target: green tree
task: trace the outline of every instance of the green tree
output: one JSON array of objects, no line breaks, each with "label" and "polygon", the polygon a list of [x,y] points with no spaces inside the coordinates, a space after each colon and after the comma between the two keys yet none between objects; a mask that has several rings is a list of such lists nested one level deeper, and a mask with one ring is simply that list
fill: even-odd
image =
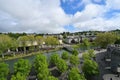
[{"label": "green tree", "polygon": [[78,56],[72,55],[70,57],[70,62],[72,65],[73,66],[78,66],[79,62],[79,60]]},{"label": "green tree", "polygon": [[43,63],[39,63],[42,64],[38,67],[37,74],[38,72],[37,76],[39,79],[40,80],[47,80],[48,77],[50,73],[48,67],[48,65]]},{"label": "green tree", "polygon": [[91,58],[95,57],[95,54],[93,49],[89,49],[91,50],[88,50],[89,55]]},{"label": "green tree", "polygon": [[108,44],[114,44],[114,42],[115,42],[117,37],[116,36],[114,33],[105,32],[107,33],[102,33],[98,34],[95,40],[96,44],[103,48],[106,48]]},{"label": "green tree", "polygon": [[35,59],[34,64],[35,69],[38,70],[38,69],[41,65],[41,63],[46,64],[48,67],[47,59],[46,61],[46,56],[42,54],[38,54]]},{"label": "green tree", "polygon": [[47,80],[58,80],[58,78],[56,78],[53,76],[49,76]]},{"label": "green tree", "polygon": [[64,72],[66,71],[68,67],[66,62],[62,59],[59,59],[57,63],[56,64],[57,67],[59,71],[63,73]]},{"label": "green tree", "polygon": [[44,38],[41,36],[36,36],[35,38],[39,46],[41,46],[43,44]]},{"label": "green tree", "polygon": [[4,54],[2,53],[4,53],[9,49],[11,48],[12,42],[12,38],[7,35],[5,35],[1,34],[0,37],[0,54],[2,54],[3,56],[2,57],[4,58]]},{"label": "green tree", "polygon": [[62,53],[62,59],[67,60],[68,60],[69,56],[68,51],[67,53],[66,51]]},{"label": "green tree", "polygon": [[82,74],[78,74],[80,73],[78,68],[72,68],[69,73],[68,76],[68,80],[86,80],[84,76]]},{"label": "green tree", "polygon": [[85,61],[87,59],[91,59],[91,58],[88,52],[86,52],[82,54],[82,57]]},{"label": "green tree", "polygon": [[42,55],[44,54],[41,54],[37,55],[34,62],[34,66],[36,70],[38,79],[41,80],[47,80],[47,78],[50,74],[48,67],[48,62],[47,64],[46,56]]},{"label": "green tree", "polygon": [[120,36],[117,36],[117,40],[116,38],[115,44],[120,44]]},{"label": "green tree", "polygon": [[84,39],[82,45],[84,48],[89,49],[90,47],[90,41],[89,43],[88,39]]},{"label": "green tree", "polygon": [[19,72],[17,72],[16,75],[12,75],[11,80],[26,80],[26,77],[22,74]]},{"label": "green tree", "polygon": [[[11,44],[12,42],[11,47],[10,49],[14,51],[17,51],[17,49],[19,45],[18,46],[18,41],[16,39],[12,39],[12,40]],[[13,52],[14,57],[15,56],[15,52]]]},{"label": "green tree", "polygon": [[35,39],[34,35],[28,35],[27,38],[28,36],[28,40],[31,45],[32,47],[33,45],[33,41],[34,43]]},{"label": "green tree", "polygon": [[12,44],[11,43],[11,47],[13,50],[17,50],[15,49],[18,48],[19,44],[18,46],[18,41],[17,40],[13,38],[11,42]]},{"label": "green tree", "polygon": [[72,52],[73,55],[77,56],[79,54],[77,50],[75,48]]},{"label": "green tree", "polygon": [[87,78],[92,76],[100,74],[99,73],[98,64],[94,61],[87,59],[84,61],[83,67],[82,65],[82,69],[86,77]]},{"label": "green tree", "polygon": [[48,36],[45,40],[45,44],[48,45],[54,46],[59,44],[59,40],[57,38],[50,36]]},{"label": "green tree", "polygon": [[0,65],[0,80],[6,80],[6,78],[9,72],[9,68],[8,64],[7,64],[3,62],[1,62]]},{"label": "green tree", "polygon": [[24,47],[24,53],[26,53],[26,49],[27,43],[29,40],[28,36],[21,36],[18,38],[18,42],[20,47]]},{"label": "green tree", "polygon": [[17,61],[14,65],[14,69],[15,73],[19,72],[25,76],[26,77],[27,77],[30,71],[31,67],[31,65],[28,60],[23,59],[19,59],[18,62]]},{"label": "green tree", "polygon": [[91,50],[88,50],[88,52],[83,53],[82,57],[84,60],[87,59],[91,59],[95,57],[95,54],[93,49],[89,49]]},{"label": "green tree", "polygon": [[50,63],[52,64],[56,64],[60,58],[58,54],[59,53],[55,53],[51,55],[50,58]]}]

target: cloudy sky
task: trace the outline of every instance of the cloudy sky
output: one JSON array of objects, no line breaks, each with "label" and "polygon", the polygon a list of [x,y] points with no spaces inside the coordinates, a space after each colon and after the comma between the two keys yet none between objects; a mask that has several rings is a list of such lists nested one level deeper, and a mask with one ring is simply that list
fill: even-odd
[{"label": "cloudy sky", "polygon": [[26,32],[30,33],[34,32],[39,33],[57,33],[67,31],[73,32],[78,31],[97,30],[107,30],[120,29],[120,0],[0,0],[0,32]]}]

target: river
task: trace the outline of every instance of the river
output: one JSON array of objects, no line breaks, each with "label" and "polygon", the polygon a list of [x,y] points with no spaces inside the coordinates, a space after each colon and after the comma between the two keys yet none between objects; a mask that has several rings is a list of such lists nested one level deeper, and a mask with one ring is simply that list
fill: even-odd
[{"label": "river", "polygon": [[[18,59],[6,60],[5,63],[7,63],[9,65],[10,73],[13,73],[14,71],[14,63],[15,63],[20,59],[22,58],[16,58]],[[50,56],[50,55],[54,53],[58,53],[61,57],[61,54],[66,50],[57,50],[59,51],[55,51],[46,53],[43,54],[47,57],[48,60]],[[36,55],[32,55],[30,56],[24,57],[21,59],[25,59],[30,60],[28,61],[32,64],[34,61]]]}]

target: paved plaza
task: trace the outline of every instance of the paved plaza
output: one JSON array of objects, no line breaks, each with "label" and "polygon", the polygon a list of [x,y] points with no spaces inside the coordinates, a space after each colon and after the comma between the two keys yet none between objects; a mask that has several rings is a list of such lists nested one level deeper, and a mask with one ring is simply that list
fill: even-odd
[{"label": "paved plaza", "polygon": [[110,74],[107,74],[103,75],[103,80],[120,80],[120,77],[116,76],[118,75]]}]

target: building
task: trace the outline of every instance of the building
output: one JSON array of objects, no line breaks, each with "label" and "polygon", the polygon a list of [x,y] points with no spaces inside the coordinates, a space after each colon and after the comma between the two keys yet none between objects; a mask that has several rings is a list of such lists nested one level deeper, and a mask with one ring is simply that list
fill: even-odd
[{"label": "building", "polygon": [[74,36],[67,36],[67,37],[64,41],[64,42],[69,44],[74,43],[80,43],[78,42],[82,43],[84,39],[88,39],[91,43],[92,42],[95,40],[96,36],[87,36],[83,35],[77,36],[72,35]]},{"label": "building", "polygon": [[107,53],[105,57],[105,61],[106,61],[108,65],[109,63],[108,67],[112,72],[116,73],[120,73],[120,45],[109,45],[107,48]]}]

